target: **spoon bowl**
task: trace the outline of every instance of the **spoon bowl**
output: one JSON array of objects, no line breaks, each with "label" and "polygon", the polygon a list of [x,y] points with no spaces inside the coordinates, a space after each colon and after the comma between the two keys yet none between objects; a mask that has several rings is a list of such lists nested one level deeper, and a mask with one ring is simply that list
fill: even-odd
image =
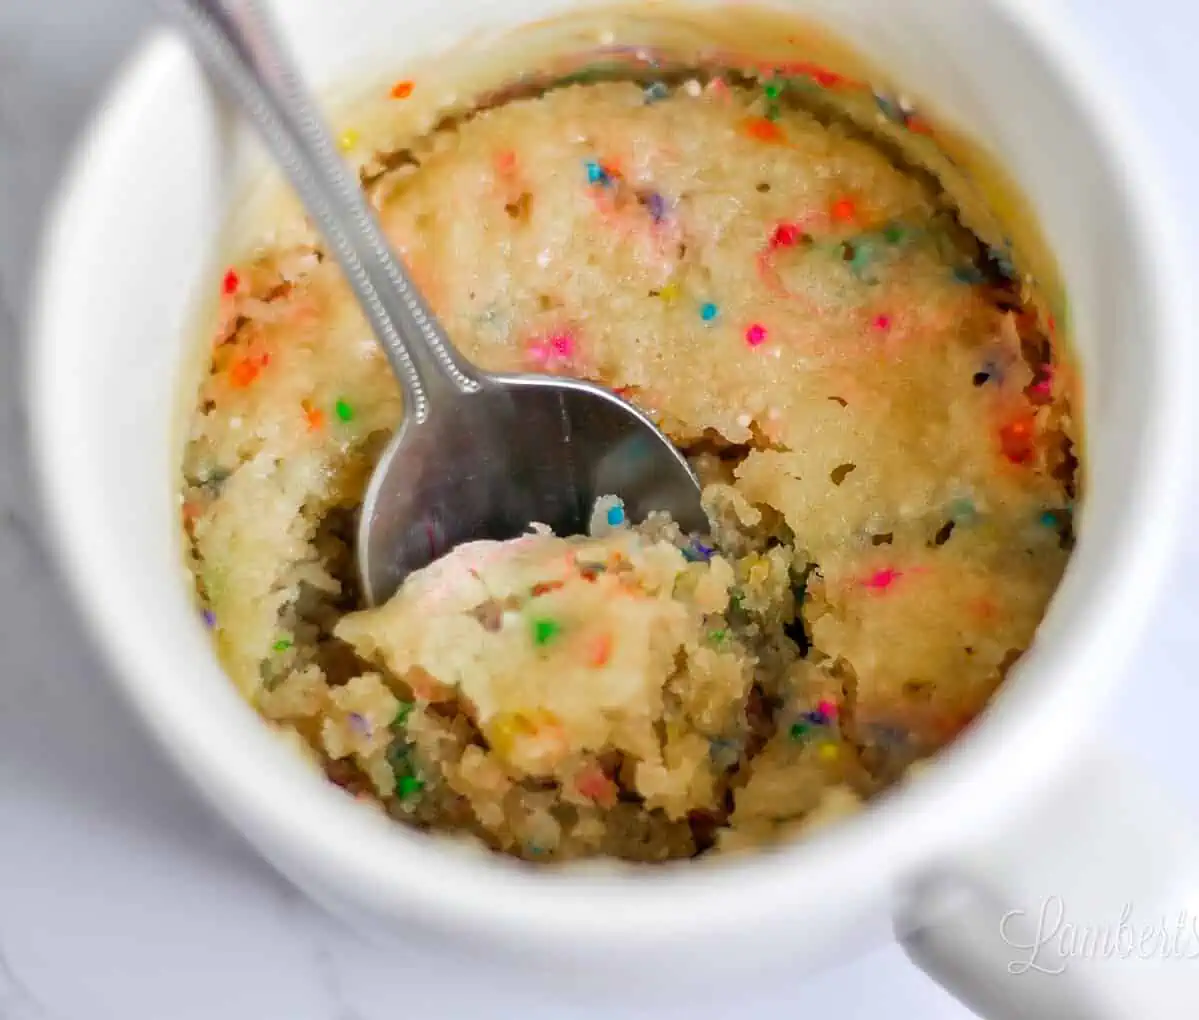
[{"label": "spoon bowl", "polygon": [[330,135],[267,16],[253,0],[163,0],[192,41],[202,60],[258,129],[337,258],[404,391],[404,420],[376,467],[367,490],[357,536],[358,567],[365,601],[372,606],[392,596],[407,575],[467,540],[514,538],[540,522],[562,535],[585,531],[596,499],[618,496],[635,522],[655,510],[667,511],[686,532],[707,529],[696,478],[682,455],[645,415],[604,389],[571,379],[535,375],[492,376],[475,369],[455,348],[388,243],[357,182],[337,153]]},{"label": "spoon bowl", "polygon": [[377,464],[366,494],[358,531],[358,563],[363,595],[370,606],[387,600],[407,576],[466,540],[510,539],[528,531],[532,521],[544,524],[560,535],[586,532],[596,500],[608,494],[621,497],[630,520],[641,520],[656,510],[667,510],[684,531],[705,531],[708,525],[699,503],[697,481],[685,459],[642,413],[607,390],[574,380],[539,375],[481,376],[479,389],[439,411],[435,405],[425,420],[406,419]]}]

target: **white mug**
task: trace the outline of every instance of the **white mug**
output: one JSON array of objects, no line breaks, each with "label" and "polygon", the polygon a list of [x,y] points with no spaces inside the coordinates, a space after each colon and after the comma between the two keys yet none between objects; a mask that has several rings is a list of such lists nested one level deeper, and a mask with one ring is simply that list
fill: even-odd
[{"label": "white mug", "polygon": [[[32,444],[65,577],[130,702],[182,770],[281,870],[331,908],[368,929],[403,935],[414,920],[583,973],[659,982],[773,961],[808,969],[897,929],[913,957],[965,999],[992,1016],[1173,1018],[1199,1015],[1199,966],[1182,951],[1075,954],[1066,946],[1035,948],[1041,904],[1058,901],[1081,923],[1137,932],[1149,921],[1196,906],[1199,840],[1175,809],[1090,742],[1092,723],[1136,645],[1179,533],[1188,463],[1188,289],[1158,182],[1133,120],[1047,0],[778,0],[778,5],[826,23],[1003,161],[1038,215],[1065,277],[1084,383],[1087,493],[1076,554],[1036,642],[978,724],[917,777],[851,820],[769,853],[654,870],[596,866],[545,872],[428,838],[361,808],[281,747],[227,682],[194,610],[178,539],[179,385],[200,297],[216,278],[221,230],[254,162],[250,146],[180,40],[163,32],[144,42],[98,113],[67,176],[47,233],[29,349]],[[446,49],[476,29],[500,29],[590,5],[587,0],[288,0],[277,12],[305,72],[320,86]]]}]

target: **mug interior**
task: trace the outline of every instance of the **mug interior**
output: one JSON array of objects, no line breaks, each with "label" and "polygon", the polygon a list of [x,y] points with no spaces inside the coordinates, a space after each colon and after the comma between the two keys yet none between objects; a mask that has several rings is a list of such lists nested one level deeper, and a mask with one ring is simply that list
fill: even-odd
[{"label": "mug interior", "polygon": [[[218,272],[220,231],[262,156],[213,93],[180,41],[162,33],[146,44],[103,107],[70,173],[47,240],[30,355],[34,446],[66,575],[133,704],[180,765],[277,865],[333,901],[387,919],[415,913],[460,927],[535,938],[548,948],[598,940],[636,950],[667,940],[690,944],[737,930],[764,935],[788,918],[804,918],[785,944],[793,958],[834,941],[869,915],[886,911],[899,879],[1007,813],[1066,756],[1134,639],[1167,551],[1180,499],[1185,420],[1180,396],[1184,309],[1162,266],[1169,239],[1135,131],[1100,83],[1042,0],[798,0],[773,5],[826,23],[1001,161],[1029,199],[1062,269],[1085,393],[1086,490],[1077,553],[1037,641],[983,720],[918,783],[828,833],[759,857],[655,872],[610,873],[602,867],[535,875],[507,861],[450,848],[380,819],[320,781],[271,736],[226,680],[195,612],[177,533],[179,436],[171,430],[197,313]],[[588,0],[293,0],[275,6],[305,73],[319,88],[400,70],[423,55],[453,48],[468,30],[498,30],[595,4]]]}]

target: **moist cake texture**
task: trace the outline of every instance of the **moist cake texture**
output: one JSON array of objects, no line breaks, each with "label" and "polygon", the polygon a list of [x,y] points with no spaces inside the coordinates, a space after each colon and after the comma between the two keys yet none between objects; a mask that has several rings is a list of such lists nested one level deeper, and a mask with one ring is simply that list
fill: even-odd
[{"label": "moist cake texture", "polygon": [[339,271],[316,236],[262,249],[227,273],[211,360],[190,424],[180,505],[197,592],[229,676],[270,725],[340,786],[409,825],[477,838],[495,849],[539,862],[597,855],[654,861],[758,845],[850,811],[955,737],[982,709],[1033,636],[1068,560],[1077,487],[1072,374],[1032,282],[965,229],[935,178],[844,118],[811,112],[794,83],[716,76],[683,83],[600,82],[551,89],[466,116],[373,161],[363,178],[387,232],[463,353],[487,370],[560,372],[605,384],[648,412],[690,456],[704,483],[711,533],[685,536],[666,518],[627,523],[617,500],[601,505],[590,537],[531,534],[512,543],[467,545],[412,578],[388,605],[362,613],[352,563],[352,524],[374,461],[402,416],[399,390]]}]

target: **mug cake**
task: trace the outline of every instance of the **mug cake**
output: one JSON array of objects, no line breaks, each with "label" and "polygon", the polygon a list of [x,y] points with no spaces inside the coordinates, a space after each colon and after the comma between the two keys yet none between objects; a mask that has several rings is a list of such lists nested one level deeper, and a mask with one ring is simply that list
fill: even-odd
[{"label": "mug cake", "polygon": [[[463,354],[488,371],[564,373],[605,385],[647,412],[688,456],[702,481],[709,531],[686,535],[664,515],[630,522],[616,494],[598,504],[588,536],[557,536],[536,525],[512,543],[469,543],[411,577],[386,606],[362,610],[353,560],[353,523],[374,463],[402,417],[399,387],[323,241],[298,229],[262,244],[224,272],[215,340],[189,425],[181,491],[182,524],[201,609],[231,679],[264,719],[341,788],[402,823],[467,839],[534,862],[601,856],[652,862],[757,847],[852,811],[952,740],[979,714],[1032,639],[1069,559],[1079,484],[1076,383],[1049,297],[1004,237],[985,237],[952,158],[940,156],[934,128],[904,100],[814,63],[764,67],[731,59],[685,67],[640,54],[633,63],[519,83],[359,161],[359,174],[387,234]],[[405,79],[391,88],[398,104],[421,86]]]}]

